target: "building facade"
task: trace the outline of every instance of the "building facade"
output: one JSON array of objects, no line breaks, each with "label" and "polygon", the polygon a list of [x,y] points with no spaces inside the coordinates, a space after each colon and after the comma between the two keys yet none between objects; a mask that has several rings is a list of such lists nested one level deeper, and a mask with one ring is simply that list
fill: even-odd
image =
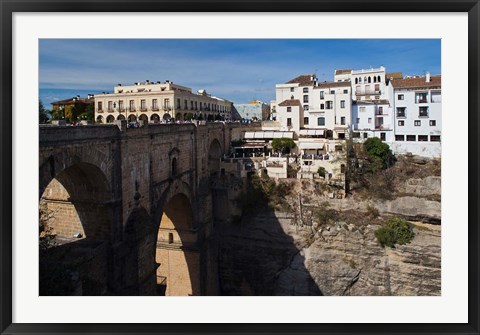
[{"label": "building facade", "polygon": [[419,76],[407,77],[403,79],[395,79],[391,80],[393,94],[394,108],[395,140],[392,150],[396,153],[404,154],[410,153],[422,156],[433,157],[439,157],[441,154],[442,102],[441,83],[441,76],[432,76],[427,72],[425,76]]},{"label": "building facade", "polygon": [[200,90],[196,93],[193,93],[191,88],[175,84],[169,81],[161,82],[153,82],[147,81],[141,83],[139,82],[129,86],[123,86],[120,84],[114,88],[114,93],[95,94],[95,119],[97,123],[110,123],[116,120],[128,120],[128,122],[142,121],[145,123],[157,123],[168,120],[186,120],[193,119],[213,121],[216,120],[230,120],[233,105],[230,101],[210,95],[204,90]]},{"label": "building facade", "polygon": [[362,100],[358,101],[354,101],[352,105],[352,126],[351,126],[353,138],[359,140],[365,140],[371,137],[377,137],[391,146],[394,140],[394,122],[393,109],[388,100],[371,100],[373,101]]}]

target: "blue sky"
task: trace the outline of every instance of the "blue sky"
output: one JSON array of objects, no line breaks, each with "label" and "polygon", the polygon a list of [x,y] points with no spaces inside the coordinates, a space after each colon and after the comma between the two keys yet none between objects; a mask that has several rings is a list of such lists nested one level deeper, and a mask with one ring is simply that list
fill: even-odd
[{"label": "blue sky", "polygon": [[208,93],[239,103],[257,99],[267,102],[275,98],[275,85],[289,80],[301,74],[316,73],[321,81],[333,80],[334,70],[346,68],[357,69],[384,66],[388,72],[402,72],[406,74],[422,74],[427,70],[434,74],[441,74],[441,41],[436,39],[228,39],[40,39],[39,44],[39,73],[40,97],[46,104],[57,99],[63,99],[79,94],[84,97],[88,93],[111,92],[118,83],[125,85],[140,81],[169,81],[190,87],[195,91],[205,88]]}]

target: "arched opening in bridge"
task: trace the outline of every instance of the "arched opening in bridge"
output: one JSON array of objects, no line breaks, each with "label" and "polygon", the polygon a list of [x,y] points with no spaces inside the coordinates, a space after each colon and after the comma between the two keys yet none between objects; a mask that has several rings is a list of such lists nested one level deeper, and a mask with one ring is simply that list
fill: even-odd
[{"label": "arched opening in bridge", "polygon": [[216,139],[211,142],[208,153],[208,169],[210,173],[210,174],[214,174],[218,172],[220,169],[220,162],[222,154],[222,149],[220,144],[218,140]]},{"label": "arched opening in bridge", "polygon": [[156,257],[156,261],[159,265],[157,269],[157,286],[160,295],[175,296],[187,296],[200,294],[200,255],[196,243],[196,233],[192,230],[193,218],[193,214],[189,199],[183,194],[177,194],[171,198],[165,206],[160,222],[157,236]]},{"label": "arched opening in bridge", "polygon": [[[111,197],[106,177],[98,167],[87,163],[78,163],[55,175],[45,188],[40,198],[40,295],[102,295],[108,292],[108,281],[112,216],[110,204]],[[44,166],[54,173],[55,167],[53,157]]]}]

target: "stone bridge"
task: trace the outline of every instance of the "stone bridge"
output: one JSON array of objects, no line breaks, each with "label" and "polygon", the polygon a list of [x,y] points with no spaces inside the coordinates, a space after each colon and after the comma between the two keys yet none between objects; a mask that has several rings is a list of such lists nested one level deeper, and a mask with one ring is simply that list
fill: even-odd
[{"label": "stone bridge", "polygon": [[40,206],[56,236],[55,264],[60,263],[74,271],[75,294],[94,295],[218,295],[218,286],[214,225],[214,203],[210,183],[211,175],[219,172],[221,157],[228,149],[237,124],[214,123],[198,126],[191,124],[148,125],[140,128],[126,128],[124,122],[113,125],[90,125],[77,127],[57,126],[40,126],[39,191]]}]

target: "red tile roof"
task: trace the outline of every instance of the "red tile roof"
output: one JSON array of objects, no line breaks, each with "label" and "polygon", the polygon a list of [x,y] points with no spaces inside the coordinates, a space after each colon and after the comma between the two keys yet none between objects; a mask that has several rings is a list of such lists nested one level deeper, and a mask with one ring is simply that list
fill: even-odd
[{"label": "red tile roof", "polygon": [[79,100],[75,100],[75,98],[72,98],[68,99],[58,101],[52,102],[50,103],[53,105],[62,105],[78,103],[83,103],[85,104],[94,103],[94,99],[80,98],[77,99]]},{"label": "red tile roof", "polygon": [[299,100],[297,99],[289,99],[280,103],[279,106],[301,106],[301,104]]},{"label": "red tile roof", "polygon": [[314,74],[304,74],[306,75],[301,75],[285,83],[287,84],[298,83],[300,87],[301,86],[313,86],[313,82],[312,78],[316,78]]},{"label": "red tile roof", "polygon": [[441,87],[441,75],[430,76],[430,82],[426,82],[426,77],[420,77],[400,79],[393,79],[391,82],[394,88],[428,88]]},{"label": "red tile roof", "polygon": [[386,73],[385,76],[387,79],[403,79],[403,75],[402,72],[389,72],[391,73]]},{"label": "red tile roof", "polygon": [[348,74],[352,72],[352,69],[338,69],[340,70],[335,70],[335,74],[337,75],[342,74]]},{"label": "red tile roof", "polygon": [[319,84],[315,87],[313,88],[322,88],[345,87],[349,87],[351,86],[351,82],[349,81],[342,81],[338,82],[327,82],[317,83]]}]

